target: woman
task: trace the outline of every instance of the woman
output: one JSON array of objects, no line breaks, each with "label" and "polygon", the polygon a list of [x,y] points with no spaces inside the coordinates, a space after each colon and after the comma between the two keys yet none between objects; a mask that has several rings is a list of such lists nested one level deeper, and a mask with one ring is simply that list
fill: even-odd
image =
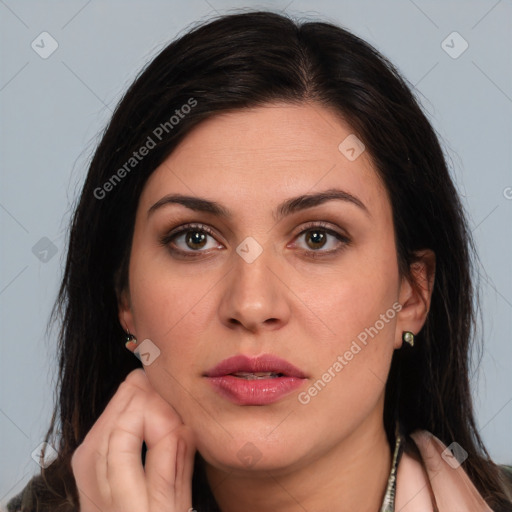
[{"label": "woman", "polygon": [[346,31],[327,23],[297,23],[277,14],[258,12],[220,17],[187,33],[164,49],[136,80],[118,106],[94,156],[71,227],[68,258],[56,309],[63,317],[60,345],[60,401],[47,437],[49,442],[59,430],[58,458],[9,503],[9,510],[198,511],[280,510],[437,511],[512,511],[510,475],[490,460],[477,431],[472,409],[468,375],[469,346],[473,330],[472,243],[464,214],[434,132],[400,75],[375,49]]}]

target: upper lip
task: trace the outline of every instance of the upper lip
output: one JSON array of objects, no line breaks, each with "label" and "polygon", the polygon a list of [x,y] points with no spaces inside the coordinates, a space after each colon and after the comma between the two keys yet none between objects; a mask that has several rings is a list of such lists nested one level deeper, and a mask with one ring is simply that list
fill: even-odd
[{"label": "upper lip", "polygon": [[206,377],[216,377],[223,376],[239,372],[255,373],[260,372],[270,372],[283,374],[285,376],[290,377],[305,378],[304,373],[289,362],[274,355],[268,354],[264,354],[256,357],[251,357],[244,355],[238,355],[230,357],[222,361],[205,373]]}]

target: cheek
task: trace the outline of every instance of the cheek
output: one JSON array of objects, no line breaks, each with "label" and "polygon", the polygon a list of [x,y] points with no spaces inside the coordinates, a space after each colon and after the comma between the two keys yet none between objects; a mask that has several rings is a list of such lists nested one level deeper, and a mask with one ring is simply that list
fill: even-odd
[{"label": "cheek", "polygon": [[181,279],[161,277],[152,281],[147,280],[140,288],[133,284],[133,308],[136,313],[137,331],[142,337],[151,339],[160,349],[162,357],[171,368],[179,361],[188,363],[187,358],[192,357],[201,334],[204,330],[204,324],[211,314],[206,310],[208,302],[204,297],[205,291],[193,286],[189,278],[185,284]]},{"label": "cheek", "polygon": [[[339,424],[344,432],[353,431],[377,406],[383,395],[394,350],[396,312],[392,307],[392,298],[376,297],[369,303],[364,295],[338,294],[339,302],[331,304],[332,312],[330,319],[331,325],[336,334],[331,340],[316,345],[314,351],[315,371],[307,387],[298,397],[298,401],[304,414],[321,417],[323,425]],[[332,434],[325,433],[326,438]]]},{"label": "cheek", "polygon": [[[396,313],[398,294],[398,270],[392,244],[378,243],[359,251],[348,252],[342,263],[331,272],[319,273],[311,279],[304,277],[296,283],[299,296],[307,298],[304,302],[308,309],[317,315],[320,339],[327,350],[331,349],[331,353],[338,352],[358,338],[362,341],[373,339],[369,331],[379,339],[393,339],[393,328],[396,321]],[[304,319],[302,328],[308,331],[308,324]],[[301,321],[301,315],[297,315],[297,321]],[[389,245],[389,250],[382,250]]]},{"label": "cheek", "polygon": [[334,334],[329,341],[316,346],[317,354],[321,355],[322,360],[318,370],[324,373],[330,371],[344,376],[345,381],[343,385],[349,388],[362,385],[368,380],[378,379],[386,381],[390,360],[394,350],[394,342],[397,311],[392,306],[398,307],[398,303],[393,301],[393,297],[384,295],[367,297],[364,293],[356,294],[340,295],[339,302],[331,304],[331,314],[329,319],[331,330]]},{"label": "cheek", "polygon": [[193,383],[204,369],[200,367],[200,347],[198,342],[201,338],[202,327],[197,320],[204,321],[204,315],[200,310],[202,306],[200,301],[202,294],[190,292],[185,293],[181,285],[180,280],[175,279],[171,282],[161,279],[149,281],[149,275],[145,286],[141,286],[136,294],[137,287],[134,282],[134,308],[137,320],[137,331],[144,339],[149,338],[160,350],[158,358],[144,369],[153,387],[176,411],[188,425],[191,420],[191,408],[194,409],[194,414],[200,416],[202,411],[194,408],[194,401],[190,399]]},{"label": "cheek", "polygon": [[164,256],[141,252],[132,258],[130,273],[130,289],[137,334],[140,340],[149,339],[157,346],[160,352],[155,362],[145,368],[153,386],[165,400],[175,407],[182,417],[190,398],[186,391],[191,389],[192,382],[199,377],[204,370],[204,355],[211,351],[211,339],[208,335],[216,310],[212,301],[215,281],[213,274],[183,273],[171,268]]},{"label": "cheek", "polygon": [[[382,251],[379,256],[365,262],[361,257],[348,262],[343,272],[323,281],[323,292],[310,295],[310,303],[319,307],[315,311],[327,328],[321,331],[329,333],[315,343],[316,370],[311,388],[304,398],[304,402],[314,398],[318,406],[330,414],[339,416],[341,408],[354,411],[373,407],[384,389],[394,349],[395,328],[399,306],[397,291],[398,273],[392,253],[390,259]],[[305,323],[302,328],[309,329]]]},{"label": "cheek", "polygon": [[202,299],[209,288],[208,275],[197,276],[197,272],[189,271],[184,272],[183,266],[173,264],[170,256],[160,247],[155,247],[155,243],[146,235],[134,241],[134,246],[138,246],[138,250],[133,252],[130,264],[130,288],[133,310],[136,321],[137,331],[159,344],[179,343],[179,338],[186,336],[193,336],[195,322],[201,317]]}]

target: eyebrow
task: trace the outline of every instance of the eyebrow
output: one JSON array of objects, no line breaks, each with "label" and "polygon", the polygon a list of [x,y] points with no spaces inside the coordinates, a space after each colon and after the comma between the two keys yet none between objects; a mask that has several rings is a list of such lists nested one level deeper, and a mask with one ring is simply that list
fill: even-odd
[{"label": "eyebrow", "polygon": [[[317,206],[332,200],[340,200],[355,205],[371,218],[369,210],[359,198],[341,189],[332,188],[321,192],[302,195],[287,200],[279,205],[273,215],[274,219],[277,221],[286,216],[296,212]],[[164,206],[171,204],[178,204],[192,210],[211,214],[228,219],[233,217],[232,213],[217,202],[197,197],[178,194],[170,194],[163,197],[149,208],[148,213],[148,217],[157,210]]]}]

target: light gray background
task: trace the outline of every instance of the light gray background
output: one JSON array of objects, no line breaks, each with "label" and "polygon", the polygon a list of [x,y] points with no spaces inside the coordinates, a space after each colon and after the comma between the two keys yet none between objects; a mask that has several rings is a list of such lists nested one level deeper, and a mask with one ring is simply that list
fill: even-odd
[{"label": "light gray background", "polygon": [[[478,423],[492,457],[499,463],[512,463],[512,272],[512,239],[511,234],[512,206],[511,139],[512,129],[512,4],[510,0],[448,1],[402,0],[383,2],[374,0],[243,2],[217,0],[161,1],[26,1],[0,0],[1,52],[0,89],[1,120],[0,249],[0,308],[1,320],[0,407],[0,504],[19,490],[39,468],[30,456],[47,430],[53,399],[53,380],[55,376],[55,331],[45,337],[45,327],[56,293],[65,254],[66,228],[72,203],[85,176],[87,161],[115,104],[141,67],[164,45],[195,22],[238,7],[281,9],[292,15],[318,16],[351,29],[386,54],[409,80],[445,144],[451,168],[469,215],[481,258],[482,292],[486,346],[479,370],[472,379]],[[48,59],[42,59],[30,46],[43,30],[49,32],[58,43],[58,48]],[[440,43],[455,30],[470,44],[467,50],[455,60],[444,51]],[[44,236],[53,242],[58,252],[44,262],[31,250]],[[456,51],[462,41],[449,41]]]}]

